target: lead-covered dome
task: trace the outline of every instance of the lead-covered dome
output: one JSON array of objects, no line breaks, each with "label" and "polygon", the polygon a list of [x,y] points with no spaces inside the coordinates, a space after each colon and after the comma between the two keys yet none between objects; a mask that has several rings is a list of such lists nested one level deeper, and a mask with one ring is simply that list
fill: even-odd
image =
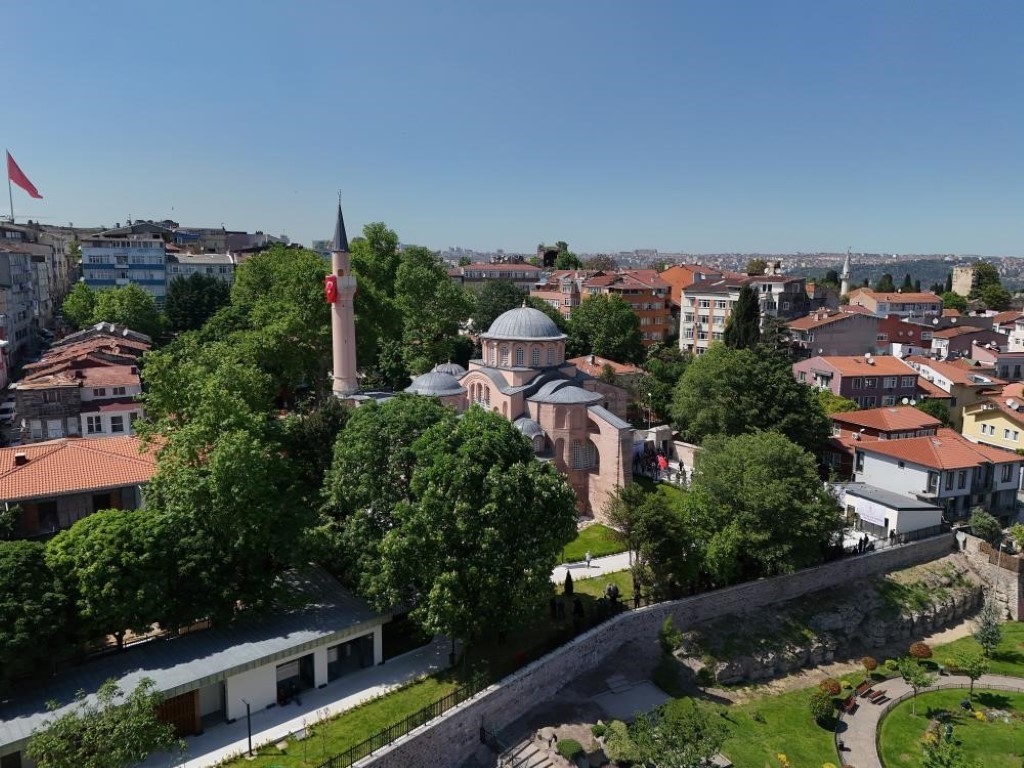
[{"label": "lead-covered dome", "polygon": [[464,394],[466,391],[451,374],[433,371],[421,375],[413,379],[409,387],[405,391],[413,394],[438,397],[444,397]]},{"label": "lead-covered dome", "polygon": [[432,370],[435,372],[449,374],[457,379],[466,374],[467,369],[457,363],[453,363],[449,361],[449,362],[438,364]]},{"label": "lead-covered dome", "polygon": [[487,339],[510,340],[545,340],[549,341],[562,340],[566,338],[551,318],[543,312],[534,308],[524,306],[507,311],[496,318],[489,328],[481,337]]}]

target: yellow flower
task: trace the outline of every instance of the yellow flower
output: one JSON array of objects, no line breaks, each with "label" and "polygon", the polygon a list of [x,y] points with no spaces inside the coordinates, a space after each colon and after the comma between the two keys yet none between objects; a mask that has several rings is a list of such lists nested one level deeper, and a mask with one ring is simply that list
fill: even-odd
[{"label": "yellow flower", "polygon": [[837,768],[834,764],[827,762],[822,765],[822,768]]},{"label": "yellow flower", "polygon": [[783,768],[789,768],[789,763],[788,758],[785,753],[777,753],[776,757],[782,767]]},{"label": "yellow flower", "polygon": [[979,710],[974,713],[975,718],[979,721],[985,721],[985,713]]}]

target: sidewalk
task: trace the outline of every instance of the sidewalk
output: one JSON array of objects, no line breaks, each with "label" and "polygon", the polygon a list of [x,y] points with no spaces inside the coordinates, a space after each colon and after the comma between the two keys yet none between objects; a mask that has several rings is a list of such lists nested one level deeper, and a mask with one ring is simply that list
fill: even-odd
[{"label": "sidewalk", "polygon": [[553,570],[551,579],[554,583],[559,584],[563,583],[567,572],[571,572],[574,580],[601,576],[611,573],[626,570],[630,567],[629,552],[625,552],[617,554],[592,559],[589,569],[585,562],[577,562],[556,566]]},{"label": "sidewalk", "polygon": [[[301,705],[291,704],[251,713],[253,750],[266,744],[278,741],[290,734],[396,688],[423,674],[428,674],[447,667],[451,641],[447,638],[438,636],[431,644],[394,658],[381,665],[368,668],[344,677],[321,689],[307,691],[300,695]],[[220,723],[210,726],[202,735],[186,738],[187,749],[185,762],[176,763],[184,768],[206,768],[247,751],[247,724],[244,716],[231,723]],[[173,757],[165,753],[153,755],[141,765],[145,768],[159,768],[175,764]]]}]

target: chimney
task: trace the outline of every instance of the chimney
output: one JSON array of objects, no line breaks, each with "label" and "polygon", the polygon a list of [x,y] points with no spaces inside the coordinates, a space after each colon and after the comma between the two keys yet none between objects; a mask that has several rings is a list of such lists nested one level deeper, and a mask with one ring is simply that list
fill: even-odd
[{"label": "chimney", "polygon": [[29,460],[25,452],[15,452],[14,462],[15,466],[23,466],[27,464]]}]

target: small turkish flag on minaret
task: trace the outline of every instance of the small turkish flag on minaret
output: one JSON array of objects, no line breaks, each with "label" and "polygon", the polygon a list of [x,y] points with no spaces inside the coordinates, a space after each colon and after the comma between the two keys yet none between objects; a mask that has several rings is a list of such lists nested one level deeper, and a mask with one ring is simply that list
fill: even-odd
[{"label": "small turkish flag on minaret", "polygon": [[29,194],[30,197],[37,199],[42,199],[42,196],[14,160],[9,151],[7,151],[7,168],[9,181],[17,185]]}]

